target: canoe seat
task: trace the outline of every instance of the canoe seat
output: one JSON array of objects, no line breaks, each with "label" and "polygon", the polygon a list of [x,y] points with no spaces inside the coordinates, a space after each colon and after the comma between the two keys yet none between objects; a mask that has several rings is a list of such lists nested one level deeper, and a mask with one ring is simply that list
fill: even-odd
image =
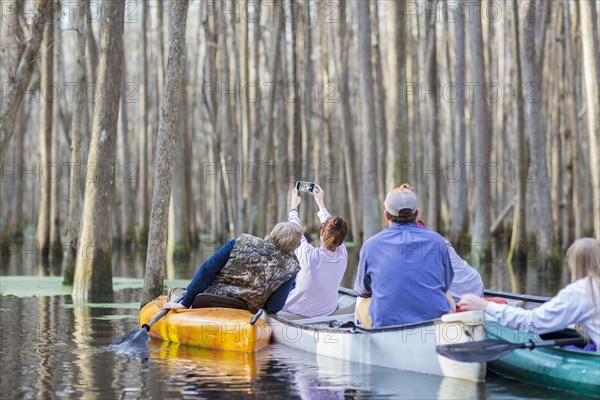
[{"label": "canoe seat", "polygon": [[246,303],[242,300],[235,298],[231,297],[205,293],[200,293],[195,297],[191,308],[230,308],[235,309],[248,310]]}]

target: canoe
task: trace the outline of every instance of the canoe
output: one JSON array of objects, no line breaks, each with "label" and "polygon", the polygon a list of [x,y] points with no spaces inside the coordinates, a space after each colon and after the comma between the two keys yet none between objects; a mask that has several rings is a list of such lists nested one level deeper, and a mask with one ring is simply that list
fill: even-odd
[{"label": "canoe", "polygon": [[363,329],[354,325],[354,305],[357,297],[355,292],[341,287],[339,291],[338,309],[335,314],[327,317],[306,318],[283,312],[265,317],[273,332],[274,342],[319,355],[327,356],[360,363],[463,379],[477,382],[485,379],[486,363],[460,363],[435,354],[437,344],[459,343],[474,340],[482,340],[485,333],[483,327],[483,312],[469,312],[453,314],[449,320],[445,321],[438,319],[412,324],[375,329]]},{"label": "canoe", "polygon": [[[271,330],[265,321],[259,319],[253,326],[248,323],[254,315],[248,311],[228,308],[201,308],[197,309],[172,310],[163,318],[155,323],[150,330],[150,336],[165,341],[214,349],[248,352],[258,351],[269,344],[271,336]],[[147,304],[140,312],[140,325],[148,323],[161,309],[167,297],[162,295],[160,298]]]},{"label": "canoe", "polygon": [[[558,347],[536,348],[532,351],[524,349],[515,350],[500,359],[488,363],[489,369],[503,376],[536,385],[589,396],[600,397],[600,353],[593,351],[575,350]],[[519,331],[503,326],[496,322],[488,321],[484,325],[488,338],[504,340],[517,343],[563,338],[578,336],[576,332],[567,330],[546,335],[540,335]],[[525,295],[523,300],[528,300]]]}]

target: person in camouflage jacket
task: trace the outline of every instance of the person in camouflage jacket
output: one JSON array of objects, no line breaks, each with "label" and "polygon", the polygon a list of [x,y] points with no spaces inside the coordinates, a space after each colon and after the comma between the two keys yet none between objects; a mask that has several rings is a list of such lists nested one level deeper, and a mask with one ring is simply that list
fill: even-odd
[{"label": "person in camouflage jacket", "polygon": [[297,273],[300,269],[299,262],[293,252],[298,246],[303,233],[301,228],[295,224],[284,222],[276,225],[268,237],[261,238],[246,234],[242,234],[237,238],[229,241],[203,263],[188,286],[184,297],[180,303],[168,302],[163,307],[167,309],[175,309],[190,308],[196,295],[200,293],[208,293],[236,298],[244,301],[250,311],[255,312],[262,307],[269,313],[276,313],[282,308],[292,287]]}]

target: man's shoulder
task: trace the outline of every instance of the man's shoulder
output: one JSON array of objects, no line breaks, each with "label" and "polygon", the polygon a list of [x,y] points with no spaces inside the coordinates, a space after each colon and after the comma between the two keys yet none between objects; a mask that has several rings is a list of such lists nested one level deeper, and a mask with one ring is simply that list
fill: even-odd
[{"label": "man's shoulder", "polygon": [[444,237],[442,235],[435,231],[428,228],[419,227],[424,230],[421,232],[429,239],[433,241],[437,242],[443,245],[446,247],[448,243]]},{"label": "man's shoulder", "polygon": [[385,229],[375,234],[369,238],[363,243],[362,247],[366,249],[367,249],[373,246],[377,246],[385,236],[387,229]]}]

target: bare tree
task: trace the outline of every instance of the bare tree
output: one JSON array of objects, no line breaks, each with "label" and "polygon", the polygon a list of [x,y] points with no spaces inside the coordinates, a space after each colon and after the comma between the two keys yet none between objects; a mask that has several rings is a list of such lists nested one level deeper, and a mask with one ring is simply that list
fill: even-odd
[{"label": "bare tree", "polygon": [[[512,233],[509,259],[513,260],[517,263],[524,263],[527,259],[527,237],[526,222],[527,168],[529,153],[526,136],[524,130],[523,96],[520,90],[517,94],[519,100],[516,108],[517,114],[516,125],[517,129],[517,143],[518,161],[516,199]],[[514,58],[515,69],[517,76],[517,82],[522,83],[522,70],[520,48],[520,40],[519,17],[516,10],[513,15],[513,30],[515,39]],[[513,0],[514,9],[518,10],[517,0]]]},{"label": "bare tree", "polygon": [[490,236],[490,212],[491,200],[489,179],[486,175],[486,166],[490,163],[491,145],[491,137],[488,118],[488,108],[482,90],[485,85],[485,69],[483,53],[484,48],[483,43],[481,17],[481,8],[476,8],[475,16],[468,24],[470,39],[470,46],[472,69],[472,80],[479,85],[475,90],[473,110],[474,128],[476,170],[475,179],[476,204],[473,225],[473,242],[479,244],[478,249],[488,248]]},{"label": "bare tree", "polygon": [[362,169],[363,215],[363,239],[365,240],[379,231],[380,227],[380,216],[379,212],[380,206],[377,196],[377,186],[376,182],[377,170],[375,159],[377,152],[375,139],[376,129],[376,121],[373,88],[371,40],[371,16],[369,3],[361,1],[358,5],[358,27],[359,31],[358,42],[358,48],[360,79],[360,84],[363,101],[362,105],[365,112],[363,119],[362,146],[363,146]]},{"label": "bare tree", "polygon": [[168,219],[169,204],[171,195],[173,170],[173,144],[175,140],[177,108],[180,102],[185,60],[185,39],[187,16],[189,0],[176,0],[174,4],[174,8],[169,33],[169,55],[167,65],[167,72],[161,108],[156,157],[156,169],[148,243],[148,249],[142,301],[143,306],[158,296],[163,292],[164,267],[166,260],[166,234]]},{"label": "bare tree", "polygon": [[[123,96],[120,103],[120,116],[121,133],[119,136],[117,150],[120,169],[123,173],[119,186],[120,200],[120,207],[121,229],[119,233],[121,241],[126,244],[130,244],[134,239],[135,234],[134,229],[134,214],[131,171],[135,164],[130,162],[130,144],[129,146],[130,136],[128,118],[127,99]],[[128,89],[125,51],[125,45],[124,47],[123,65],[122,76],[122,90]]]},{"label": "bare tree", "polygon": [[[462,235],[468,231],[468,204],[467,200],[468,190],[468,179],[462,175],[454,185],[454,194],[452,208],[452,218],[450,235],[450,239],[453,243],[457,243]],[[458,98],[454,106],[454,111],[457,134],[454,144],[453,149],[455,161],[461,168],[466,165],[466,141],[467,131],[465,113],[465,109],[466,105],[465,96],[461,94]],[[465,18],[458,18],[454,25],[455,53],[455,79],[458,85],[464,88],[466,81],[466,59]]]},{"label": "bare tree", "polygon": [[142,81],[140,85],[140,98],[139,109],[142,117],[139,140],[139,180],[140,184],[138,192],[140,206],[138,210],[139,218],[139,242],[146,243],[148,232],[148,219],[149,215],[148,194],[149,175],[148,144],[150,138],[148,126],[149,102],[148,67],[147,33],[148,27],[148,6],[147,1],[143,1],[141,26],[142,32]]},{"label": "bare tree", "polygon": [[40,78],[40,123],[39,127],[40,141],[40,164],[42,169],[48,172],[40,177],[40,205],[39,209],[36,233],[36,240],[42,259],[47,259],[49,254],[50,240],[51,215],[52,171],[52,124],[54,100],[53,70],[54,68],[54,40],[55,24],[53,20],[54,8],[52,5],[48,10],[50,16],[46,21],[41,53]]},{"label": "bare tree", "polygon": [[439,125],[438,107],[439,99],[437,61],[437,36],[436,32],[437,26],[437,0],[429,0],[428,5],[427,41],[425,66],[427,90],[434,92],[433,99],[429,95],[428,104],[428,120],[427,145],[428,149],[427,153],[426,168],[435,172],[429,175],[427,182],[427,188],[428,207],[427,205],[428,225],[434,230],[439,230],[441,226],[441,203],[440,180],[439,174],[440,168],[440,143],[438,135]]},{"label": "bare tree", "polygon": [[587,106],[587,124],[589,143],[591,175],[592,177],[593,202],[594,206],[593,214],[594,224],[594,234],[596,238],[600,237],[600,152],[599,144],[600,126],[600,67],[598,59],[599,55],[598,34],[598,27],[594,25],[593,15],[596,14],[595,3],[591,1],[579,1],[582,36],[583,60]]},{"label": "bare tree", "polygon": [[88,165],[93,166],[94,174],[86,184],[82,217],[81,238],[78,250],[73,291],[73,297],[80,299],[90,299],[99,298],[112,294],[112,232],[111,228],[114,186],[114,165],[116,156],[117,128],[118,122],[122,65],[122,38],[124,27],[124,2],[112,1],[103,3],[101,26],[100,58],[98,68],[98,84],[100,95],[96,102],[94,110],[92,135],[88,160]]},{"label": "bare tree", "polygon": [[0,116],[0,163],[2,163],[11,138],[18,111],[30,82],[35,67],[43,36],[49,11],[52,8],[53,0],[38,0],[37,5],[37,10],[32,22],[30,38],[21,56],[16,58],[20,61],[15,75],[11,83],[14,83],[14,91],[12,96],[8,97],[8,101],[3,106]]},{"label": "bare tree", "polygon": [[[533,203],[535,215],[536,237],[538,252],[538,261],[542,268],[546,267],[552,255],[552,241],[553,225],[551,207],[551,201],[547,163],[545,136],[541,126],[542,118],[540,101],[542,94],[541,80],[539,76],[536,61],[535,32],[537,17],[533,17],[526,17],[520,20],[520,54],[522,65],[522,74],[523,78],[522,87],[525,116],[525,129],[528,133],[531,149],[531,159],[536,172],[537,181],[533,186],[535,199]],[[520,10],[528,10],[533,7],[535,12],[537,2],[519,1]],[[530,99],[531,88],[537,93],[535,99]]]},{"label": "bare tree", "polygon": [[409,145],[408,141],[409,135],[408,104],[407,99],[402,96],[402,88],[407,82],[407,49],[406,44],[407,30],[404,15],[405,8],[402,2],[389,2],[391,8],[390,17],[390,24],[392,28],[392,37],[393,43],[391,47],[392,57],[391,79],[392,83],[389,87],[390,97],[390,103],[393,107],[392,112],[388,113],[390,120],[386,146],[386,174],[385,185],[387,191],[399,183],[408,182],[407,169],[409,158]]}]

